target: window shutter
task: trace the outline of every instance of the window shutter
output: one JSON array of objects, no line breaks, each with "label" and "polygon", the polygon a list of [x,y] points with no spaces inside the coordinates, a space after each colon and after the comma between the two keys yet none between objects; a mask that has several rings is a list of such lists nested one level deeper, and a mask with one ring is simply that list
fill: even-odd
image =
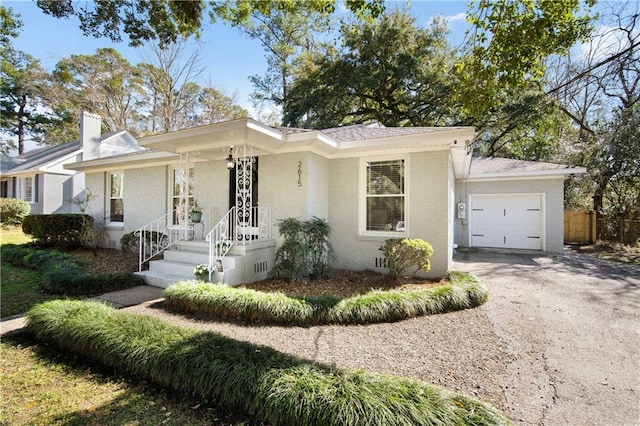
[{"label": "window shutter", "polygon": [[12,192],[11,194],[12,198],[18,198],[17,195],[17,179],[16,177],[12,177]]},{"label": "window shutter", "polygon": [[34,193],[33,195],[33,199],[35,203],[38,203],[39,193],[39,176],[41,175],[36,174],[34,177],[33,189]]}]

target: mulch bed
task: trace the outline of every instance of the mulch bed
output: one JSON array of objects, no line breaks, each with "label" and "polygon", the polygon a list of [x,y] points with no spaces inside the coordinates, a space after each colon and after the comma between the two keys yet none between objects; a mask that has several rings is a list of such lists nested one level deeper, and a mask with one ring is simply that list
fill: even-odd
[{"label": "mulch bed", "polygon": [[360,294],[364,294],[374,289],[383,290],[415,290],[433,288],[441,285],[446,282],[416,278],[394,279],[386,275],[367,270],[363,271],[334,270],[329,278],[319,278],[311,280],[305,283],[271,279],[244,285],[243,287],[266,292],[274,292],[278,291],[293,296],[317,296],[325,294],[330,294],[342,297],[349,297]]}]

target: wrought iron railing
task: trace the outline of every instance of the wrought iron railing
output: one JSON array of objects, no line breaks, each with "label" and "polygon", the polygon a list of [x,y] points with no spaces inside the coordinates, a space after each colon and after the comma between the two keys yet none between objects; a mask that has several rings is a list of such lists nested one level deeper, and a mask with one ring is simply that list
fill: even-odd
[{"label": "wrought iron railing", "polygon": [[134,231],[134,235],[138,238],[139,262],[139,271],[142,271],[144,263],[155,257],[179,241],[188,239],[191,231],[188,226],[172,225],[176,212],[175,211],[165,215]]},{"label": "wrought iron railing", "polygon": [[254,207],[244,210],[240,216],[237,209],[234,205],[211,230],[207,235],[206,239],[209,243],[209,262],[210,280],[214,271],[219,271],[222,264],[222,260],[231,249],[233,245],[246,245],[271,239],[271,209],[260,207]]}]

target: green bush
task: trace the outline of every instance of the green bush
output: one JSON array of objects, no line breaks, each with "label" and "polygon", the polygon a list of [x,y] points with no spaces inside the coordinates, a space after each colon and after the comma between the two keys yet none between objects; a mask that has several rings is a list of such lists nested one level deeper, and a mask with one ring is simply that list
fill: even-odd
[{"label": "green bush", "polygon": [[120,290],[146,284],[141,277],[131,273],[95,274],[79,274],[75,271],[68,269],[58,269],[46,274],[43,284],[43,289],[48,293],[52,294],[72,296],[83,295],[89,296],[102,294],[108,292]]},{"label": "green bush", "polygon": [[449,276],[450,284],[426,290],[402,291],[397,290],[387,291],[374,290],[366,294],[342,299],[336,296],[304,297],[292,297],[279,293],[266,293],[252,290],[194,281],[186,281],[172,285],[163,291],[167,308],[216,318],[289,325],[342,324],[362,324],[398,321],[419,316],[435,314],[476,307],[486,302],[488,295],[485,284],[472,275],[464,272],[452,272]]},{"label": "green bush", "polygon": [[93,226],[93,217],[79,214],[52,214],[50,215],[30,215],[25,218],[23,222],[23,232],[33,237],[40,245],[48,247],[73,248],[79,248],[83,246],[84,231],[87,226]]},{"label": "green bush", "polygon": [[27,329],[35,338],[82,357],[174,389],[246,411],[258,420],[275,425],[435,425],[508,425],[508,420],[497,409],[481,401],[417,381],[361,371],[349,371],[323,365],[279,352],[271,348],[233,340],[216,333],[201,332],[169,324],[155,318],[124,313],[96,302],[62,301],[58,300],[40,304],[29,311]]},{"label": "green bush", "polygon": [[42,271],[43,290],[50,294],[70,295],[94,295],[128,288],[144,284],[143,278],[129,273],[103,274],[86,274],[84,263],[71,255],[55,251],[39,250],[27,247],[14,245],[5,245],[2,249],[2,260],[14,266]]},{"label": "green bush", "polygon": [[[389,274],[395,277],[413,277],[420,271],[430,271],[430,257],[434,251],[432,246],[427,242],[421,239],[389,239],[384,242],[386,243],[378,249],[383,252],[388,264]],[[413,266],[417,267],[410,275],[406,272]]]},{"label": "green bush", "polygon": [[59,269],[69,270],[73,270],[76,274],[84,272],[84,264],[74,256],[56,251],[40,250],[28,247],[16,245],[4,245],[2,248],[2,260],[11,264],[17,267],[39,270],[46,274],[48,272]]},{"label": "green bush", "polygon": [[270,273],[271,278],[282,279],[289,281],[306,281],[314,277],[325,277],[330,273],[329,262],[336,257],[329,240],[331,228],[325,220],[315,217],[305,221],[293,218],[289,218],[279,221],[278,229],[284,240],[276,253],[274,265]]},{"label": "green bush", "polygon": [[22,223],[25,217],[29,215],[31,208],[29,203],[23,200],[14,198],[0,198],[0,222],[4,224],[13,225],[18,225]]}]

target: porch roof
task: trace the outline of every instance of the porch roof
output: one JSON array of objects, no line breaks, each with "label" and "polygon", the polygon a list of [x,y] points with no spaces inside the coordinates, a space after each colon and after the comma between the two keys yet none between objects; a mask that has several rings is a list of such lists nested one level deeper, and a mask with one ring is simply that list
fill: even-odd
[{"label": "porch roof", "polygon": [[475,134],[474,127],[386,127],[378,123],[371,123],[317,130],[286,128],[276,128],[265,125],[250,118],[241,119],[151,136],[139,139],[139,145],[157,150],[179,154],[189,152],[196,152],[199,158],[214,160],[222,160],[228,155],[230,146],[249,145],[259,155],[310,151],[327,158],[341,158],[375,154],[440,150],[451,150],[457,177],[462,177],[469,169],[471,145]]}]

